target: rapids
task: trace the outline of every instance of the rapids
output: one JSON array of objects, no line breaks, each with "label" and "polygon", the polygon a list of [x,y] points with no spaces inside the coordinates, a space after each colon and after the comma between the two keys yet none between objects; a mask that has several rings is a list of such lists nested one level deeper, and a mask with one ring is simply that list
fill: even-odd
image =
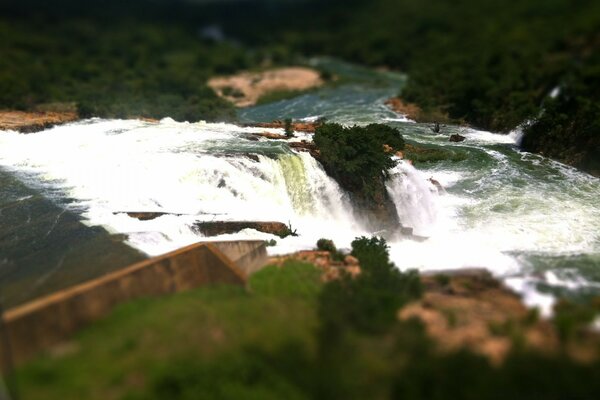
[{"label": "rapids", "polygon": [[[347,196],[308,153],[296,153],[280,142],[266,139],[249,140],[250,135],[266,130],[225,124],[175,122],[167,118],[157,124],[136,120],[111,120],[91,119],[27,135],[10,132],[0,132],[0,169],[63,208],[80,216],[87,226],[102,226],[112,233],[126,234],[126,243],[152,256],[201,240],[245,238],[275,239],[278,244],[268,249],[273,255],[313,247],[319,238],[332,238],[339,247],[347,248],[356,236],[373,234],[364,228]],[[353,78],[352,83],[331,87],[283,101],[241,110],[238,117],[248,123],[291,117],[308,120],[323,117],[346,125],[384,122],[399,129],[407,141],[433,147],[448,145],[468,153],[465,161],[412,165],[401,160],[393,170],[387,186],[402,224],[413,228],[415,234],[429,238],[423,241],[400,239],[389,242],[392,258],[399,268],[428,270],[484,266],[525,296],[525,301],[548,313],[555,295],[584,296],[600,293],[600,180],[543,157],[519,151],[517,143],[520,134],[501,135],[453,126],[443,127],[441,134],[435,134],[425,125],[412,122],[386,108],[383,102],[400,90],[405,77],[387,72],[376,72],[325,59],[317,62],[335,73]],[[289,223],[300,235],[283,239],[251,230],[209,239],[192,230],[192,223],[201,220],[270,220]],[[124,214],[128,211],[161,211],[171,213],[149,221],[139,221]],[[459,133],[467,138],[462,143],[448,143],[450,133]],[[446,189],[440,193],[428,178],[437,180]],[[310,135],[301,134],[295,140],[310,140]]]}]

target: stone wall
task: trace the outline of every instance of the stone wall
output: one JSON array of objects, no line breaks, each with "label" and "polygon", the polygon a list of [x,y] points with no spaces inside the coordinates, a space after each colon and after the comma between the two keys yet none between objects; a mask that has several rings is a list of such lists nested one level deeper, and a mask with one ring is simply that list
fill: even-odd
[{"label": "stone wall", "polygon": [[[234,242],[197,243],[170,253],[143,261],[104,276],[46,296],[6,311],[3,316],[2,334],[9,341],[13,362],[17,364],[21,363],[40,351],[67,339],[74,332],[89,323],[109,313],[114,306],[136,298],[162,295],[187,290],[201,286],[219,283],[224,284],[245,285],[248,276],[267,262],[265,244],[260,241],[240,241]],[[0,346],[2,365],[6,365],[6,346]]]}]

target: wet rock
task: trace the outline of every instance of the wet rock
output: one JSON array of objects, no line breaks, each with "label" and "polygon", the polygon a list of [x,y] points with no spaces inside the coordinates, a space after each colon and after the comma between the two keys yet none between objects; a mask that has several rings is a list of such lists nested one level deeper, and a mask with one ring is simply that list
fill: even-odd
[{"label": "wet rock", "polygon": [[290,139],[285,135],[267,132],[261,132],[263,133],[259,133],[255,134],[256,136],[263,137],[268,139],[279,140],[285,140]]},{"label": "wet rock", "polygon": [[441,194],[445,193],[445,190],[441,184],[436,180],[432,177],[431,177],[427,180],[430,182],[435,186],[439,194]]},{"label": "wet rock", "polygon": [[244,154],[244,156],[256,162],[260,162],[259,156],[256,154]]},{"label": "wet rock", "polygon": [[[174,215],[179,216],[183,214],[177,214],[165,212],[125,212],[129,217],[138,219],[139,220],[143,221],[152,220],[164,215]],[[120,214],[124,212],[122,212],[116,212],[113,214]]]},{"label": "wet rock", "polygon": [[[292,122],[292,129],[297,132],[314,133],[316,129],[320,124],[319,122]],[[285,129],[285,121],[276,120],[271,122],[265,123],[256,123],[248,126],[252,126],[264,128],[281,129]]]},{"label": "wet rock", "polygon": [[459,134],[454,134],[450,136],[449,141],[452,142],[461,142],[465,140],[465,137]]},{"label": "wet rock", "polygon": [[309,152],[313,157],[317,158],[321,155],[316,145],[312,142],[308,142],[304,140],[300,141],[302,142],[291,142],[288,144],[290,148],[292,148],[298,151],[302,151]]},{"label": "wet rock", "polygon": [[206,236],[214,236],[239,232],[244,229],[254,229],[258,231],[284,237],[295,234],[287,225],[280,222],[266,221],[206,221],[202,222],[197,222],[193,225],[193,229],[201,233]]}]

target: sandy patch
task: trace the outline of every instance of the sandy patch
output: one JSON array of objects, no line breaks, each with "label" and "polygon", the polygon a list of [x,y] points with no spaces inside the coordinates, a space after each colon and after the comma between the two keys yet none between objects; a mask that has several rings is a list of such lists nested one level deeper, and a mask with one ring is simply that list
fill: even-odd
[{"label": "sandy patch", "polygon": [[280,91],[297,91],[306,90],[320,86],[324,83],[318,71],[304,67],[286,67],[260,72],[243,72],[236,75],[224,77],[216,77],[209,80],[208,85],[220,96],[231,102],[238,107],[245,107],[254,105],[260,97],[268,93]]}]

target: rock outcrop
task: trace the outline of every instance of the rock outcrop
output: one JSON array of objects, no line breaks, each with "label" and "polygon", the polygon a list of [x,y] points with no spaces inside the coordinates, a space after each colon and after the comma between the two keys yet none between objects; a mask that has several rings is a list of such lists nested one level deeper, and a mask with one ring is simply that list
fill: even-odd
[{"label": "rock outcrop", "polygon": [[77,120],[78,116],[76,112],[68,111],[63,112],[41,111],[33,111],[29,112],[9,110],[0,111],[0,130],[14,130],[23,133],[33,133],[47,129],[53,126]]},{"label": "rock outcrop", "polygon": [[453,122],[445,113],[438,111],[426,111],[424,110],[416,104],[408,102],[398,97],[394,97],[387,100],[385,103],[389,108],[395,112],[403,115],[412,120],[422,123],[431,123],[435,122],[446,123]]},{"label": "rock outcrop", "polygon": [[305,262],[313,264],[322,271],[321,279],[326,282],[337,279],[344,273],[348,274],[353,277],[358,276],[361,272],[361,268],[357,259],[350,255],[345,256],[343,261],[334,259],[332,252],[328,251],[314,250],[301,251],[291,254],[281,256],[271,257],[269,263],[281,266],[288,260],[292,260]]},{"label": "rock outcrop", "polygon": [[461,142],[465,140],[466,138],[463,136],[459,134],[453,134],[449,137],[449,141],[452,142]]},{"label": "rock outcrop", "polygon": [[295,234],[288,225],[286,225],[280,222],[266,221],[206,221],[202,222],[196,222],[193,227],[193,229],[207,236],[214,236],[239,232],[244,229],[254,229],[258,231],[275,235],[280,237],[284,237]]},{"label": "rock outcrop", "polygon": [[[516,342],[515,337],[519,338],[519,343],[525,349],[533,349],[546,353],[557,352],[561,348],[557,331],[550,321],[540,318],[535,310],[530,310],[524,305],[519,296],[505,287],[484,268],[432,272],[421,276],[425,291],[422,299],[406,306],[397,313],[401,320],[416,318],[422,321],[428,334],[437,344],[440,351],[450,352],[465,348],[487,357],[495,364],[500,364]],[[568,347],[569,355],[581,361],[590,361],[599,355],[595,344],[584,342]],[[598,338],[589,338],[597,341]]]},{"label": "rock outcrop", "polygon": [[[291,126],[293,130],[297,132],[314,133],[319,124],[318,122],[292,122]],[[285,121],[276,120],[271,122],[265,123],[255,123],[247,126],[267,128],[281,129],[285,129]]]},{"label": "rock outcrop", "polygon": [[151,220],[155,219],[164,215],[174,215],[179,216],[183,214],[177,214],[165,212],[114,212],[114,214],[119,214],[124,213],[128,215],[129,217],[138,219],[139,220],[144,221]]}]

